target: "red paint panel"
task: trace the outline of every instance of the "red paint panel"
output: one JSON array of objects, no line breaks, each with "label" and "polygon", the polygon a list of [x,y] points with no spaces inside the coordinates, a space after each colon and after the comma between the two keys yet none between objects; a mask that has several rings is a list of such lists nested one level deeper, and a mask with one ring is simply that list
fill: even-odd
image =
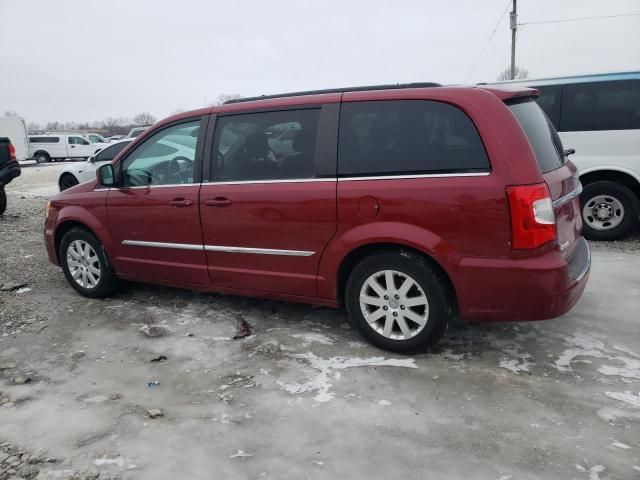
[{"label": "red paint panel", "polygon": [[[305,296],[316,296],[316,277],[319,260],[326,245],[336,230],[336,181],[316,182],[302,182],[286,183],[213,184],[203,185],[200,194],[203,236],[205,245],[303,251],[314,252],[311,256],[295,256],[216,252],[206,251],[210,273],[211,283],[215,286]],[[217,198],[227,198],[232,204],[223,207],[207,206],[206,202]]]}]

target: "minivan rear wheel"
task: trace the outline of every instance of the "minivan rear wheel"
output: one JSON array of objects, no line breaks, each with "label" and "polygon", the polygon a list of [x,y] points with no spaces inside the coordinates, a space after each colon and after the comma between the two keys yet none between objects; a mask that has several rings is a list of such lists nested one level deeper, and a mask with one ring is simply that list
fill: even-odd
[{"label": "minivan rear wheel", "polygon": [[59,257],[65,276],[70,285],[83,296],[91,298],[101,298],[106,297],[114,293],[117,287],[117,278],[100,241],[90,232],[81,228],[74,228],[65,234],[60,244]]},{"label": "minivan rear wheel", "polygon": [[452,307],[447,290],[442,278],[428,262],[416,255],[406,255],[391,252],[376,255],[366,258],[354,268],[347,282],[345,294],[345,303],[350,317],[355,326],[368,341],[379,348],[395,352],[407,354],[422,352],[434,346],[445,332],[451,317]]},{"label": "minivan rear wheel", "polygon": [[610,181],[598,181],[586,185],[581,195],[581,204],[583,223],[583,235],[590,240],[618,240],[628,235],[638,226],[639,208],[639,201],[635,194],[625,185]]}]

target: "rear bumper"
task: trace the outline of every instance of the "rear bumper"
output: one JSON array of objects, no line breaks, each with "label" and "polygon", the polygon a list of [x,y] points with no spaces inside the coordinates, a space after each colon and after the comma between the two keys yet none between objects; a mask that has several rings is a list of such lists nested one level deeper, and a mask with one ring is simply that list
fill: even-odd
[{"label": "rear bumper", "polygon": [[524,259],[470,259],[461,263],[459,272],[461,281],[456,283],[461,319],[470,322],[515,321],[544,320],[558,317],[569,311],[581,297],[589,277],[591,262],[591,255],[589,247],[585,239],[580,237],[568,261],[557,251],[549,252],[539,257]]}]

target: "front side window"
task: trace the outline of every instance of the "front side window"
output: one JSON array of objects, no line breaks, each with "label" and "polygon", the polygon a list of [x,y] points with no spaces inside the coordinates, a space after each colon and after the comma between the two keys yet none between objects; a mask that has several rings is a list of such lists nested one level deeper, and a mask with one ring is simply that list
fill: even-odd
[{"label": "front side window", "polygon": [[591,131],[640,129],[640,80],[622,80],[620,81],[612,81],[565,85],[563,93],[562,106],[562,114],[560,124],[560,131]]},{"label": "front side window", "polygon": [[105,143],[103,139],[100,137],[96,135],[89,135],[89,140],[94,143]]},{"label": "front side window", "polygon": [[200,120],[172,126],[162,130],[144,141],[129,155],[122,161],[122,183],[123,187],[143,186],[188,184],[194,182],[194,168],[196,153],[196,146],[200,129]]},{"label": "front side window", "polygon": [[213,177],[214,181],[253,181],[287,179],[303,179],[315,177],[316,145],[320,108],[315,109],[291,110],[233,115],[220,117],[217,123],[214,141],[212,164]]},{"label": "front side window", "polygon": [[487,155],[479,134],[470,118],[458,108],[442,102],[418,100],[350,102],[342,105],[341,111],[338,153],[338,173],[343,176],[401,175],[431,173],[472,172],[488,171],[490,167]]}]

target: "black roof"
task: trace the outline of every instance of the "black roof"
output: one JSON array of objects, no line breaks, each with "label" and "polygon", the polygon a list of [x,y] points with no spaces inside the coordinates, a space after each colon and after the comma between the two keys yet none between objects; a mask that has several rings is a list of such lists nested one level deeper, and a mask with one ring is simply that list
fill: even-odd
[{"label": "black roof", "polygon": [[404,89],[411,88],[439,87],[443,85],[433,82],[416,82],[414,83],[379,85],[339,88],[319,90],[314,90],[294,92],[270,95],[265,95],[253,97],[241,98],[228,100],[223,104],[229,104],[246,102],[258,100],[262,100],[289,97],[337,93],[378,90]]}]

